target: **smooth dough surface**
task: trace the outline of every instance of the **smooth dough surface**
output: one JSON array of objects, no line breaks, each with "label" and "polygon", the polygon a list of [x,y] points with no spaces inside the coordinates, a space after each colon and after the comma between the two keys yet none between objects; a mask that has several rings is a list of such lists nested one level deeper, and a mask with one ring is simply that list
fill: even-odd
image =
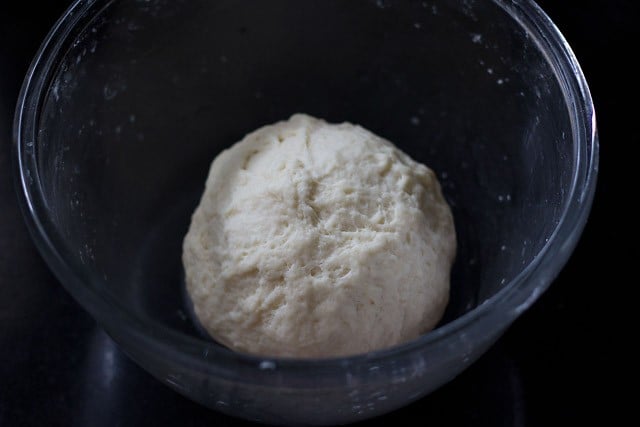
[{"label": "smooth dough surface", "polygon": [[387,347],[413,339],[433,328],[440,319],[448,301],[450,268],[457,250],[453,219],[433,171],[414,161],[389,142],[360,127],[349,123],[333,124],[298,113],[286,121],[262,127],[217,156],[211,166],[206,187],[183,244],[183,262],[188,293],[199,322],[214,339],[234,350],[266,356],[323,357],[351,355]]}]

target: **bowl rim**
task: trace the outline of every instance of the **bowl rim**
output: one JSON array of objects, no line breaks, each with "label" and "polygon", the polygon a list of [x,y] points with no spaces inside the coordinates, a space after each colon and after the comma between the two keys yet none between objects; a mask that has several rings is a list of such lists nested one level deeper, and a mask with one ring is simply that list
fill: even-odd
[{"label": "bowl rim", "polygon": [[[95,287],[85,285],[86,280],[64,256],[63,252],[54,243],[53,229],[49,222],[39,181],[30,171],[36,171],[36,156],[33,148],[38,132],[38,107],[46,95],[46,82],[61,48],[82,18],[91,12],[91,20],[115,0],[75,0],[52,28],[37,52],[27,72],[17,103],[13,128],[13,163],[14,181],[23,216],[33,241],[50,268],[70,294],[110,333],[131,338],[151,352],[165,352],[192,369],[246,383],[261,382],[260,377],[240,376],[238,370],[300,372],[310,369],[345,370],[361,364],[380,364],[387,360],[405,357],[454,340],[460,331],[472,325],[479,327],[490,322],[494,328],[496,320],[503,330],[534,302],[545,291],[562,268],[576,245],[588,217],[596,186],[599,150],[594,108],[588,85],[576,57],[562,34],[551,20],[533,0],[488,0],[501,8],[525,30],[545,55],[561,86],[573,129],[574,157],[576,164],[568,197],[559,220],[545,245],[527,266],[501,289],[470,311],[428,333],[408,342],[373,352],[344,357],[299,359],[278,357],[264,357],[236,352],[199,338],[184,335],[172,330],[155,327],[130,313],[108,293],[99,293]],[[121,329],[122,321],[130,326]]]}]

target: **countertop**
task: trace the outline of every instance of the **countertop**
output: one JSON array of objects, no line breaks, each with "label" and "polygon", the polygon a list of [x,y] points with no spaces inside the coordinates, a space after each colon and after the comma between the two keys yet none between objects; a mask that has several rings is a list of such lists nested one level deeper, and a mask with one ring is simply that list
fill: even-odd
[{"label": "countertop", "polygon": [[[600,175],[592,213],[577,249],[549,290],[519,319],[484,357],[453,381],[432,394],[400,410],[362,424],[381,425],[404,420],[412,424],[460,426],[528,426],[573,425],[602,420],[610,424],[625,406],[617,384],[629,381],[631,372],[627,367],[623,325],[629,324],[630,287],[636,280],[631,269],[639,256],[638,246],[622,250],[624,242],[637,240],[637,226],[630,226],[637,215],[623,203],[638,194],[634,177],[636,160],[629,150],[640,145],[640,132],[636,130],[639,111],[635,104],[639,98],[636,71],[631,65],[630,55],[638,55],[640,9],[634,1],[615,0],[611,1],[547,0],[539,2],[566,36],[586,74],[596,106],[601,147]],[[69,2],[60,0],[34,2],[0,2],[0,426],[89,426],[250,425],[196,405],[167,388],[131,362],[69,295],[48,270],[31,241],[20,214],[12,182],[10,129],[13,111],[22,78],[41,40]]]}]

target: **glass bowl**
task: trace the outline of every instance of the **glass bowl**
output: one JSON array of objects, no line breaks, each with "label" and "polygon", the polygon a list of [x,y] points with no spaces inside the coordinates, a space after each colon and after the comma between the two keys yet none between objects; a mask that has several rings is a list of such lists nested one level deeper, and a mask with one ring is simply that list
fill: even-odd
[{"label": "glass bowl", "polygon": [[[25,219],[39,250],[62,284],[135,362],[176,391],[211,408],[248,419],[279,424],[330,424],[356,421],[393,410],[431,392],[471,365],[552,282],[575,246],[590,209],[597,172],[598,149],[593,108],[588,88],[571,49],[551,21],[532,1],[480,0],[402,1],[260,1],[77,0],[52,29],[29,70],[18,103],[14,129],[15,175]],[[265,358],[230,351],[204,337],[191,320],[185,300],[180,245],[202,190],[209,164],[216,154],[259,126],[287,118],[298,111],[336,122],[351,120],[392,141],[411,156],[435,169],[455,216],[459,249],[452,275],[451,301],[439,327],[415,340],[391,348],[351,357],[308,360]]]}]

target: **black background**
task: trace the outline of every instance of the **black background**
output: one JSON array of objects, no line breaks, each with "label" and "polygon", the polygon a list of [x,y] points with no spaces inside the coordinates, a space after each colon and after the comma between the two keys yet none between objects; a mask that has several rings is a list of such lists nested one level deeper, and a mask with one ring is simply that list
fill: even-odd
[{"label": "black background", "polygon": [[[638,197],[636,148],[640,144],[637,69],[635,65],[640,48],[640,8],[635,0],[591,1],[569,0],[538,1],[567,38],[577,56],[590,85],[596,109],[601,147],[600,174],[593,210],[583,236],[569,263],[547,292],[510,329],[488,353],[462,375],[433,394],[401,410],[363,424],[380,425],[411,419],[411,424],[463,426],[529,426],[574,425],[590,422],[616,423],[637,396],[630,361],[631,347],[638,335],[632,325],[636,282],[634,263],[639,257],[636,213],[632,207]],[[20,84],[38,45],[70,1],[13,2],[0,0],[0,426],[76,425],[81,426],[194,425],[245,425],[249,424],[205,409],[174,393],[133,364],[59,285],[38,255],[21,220],[11,177],[11,120]]]}]

